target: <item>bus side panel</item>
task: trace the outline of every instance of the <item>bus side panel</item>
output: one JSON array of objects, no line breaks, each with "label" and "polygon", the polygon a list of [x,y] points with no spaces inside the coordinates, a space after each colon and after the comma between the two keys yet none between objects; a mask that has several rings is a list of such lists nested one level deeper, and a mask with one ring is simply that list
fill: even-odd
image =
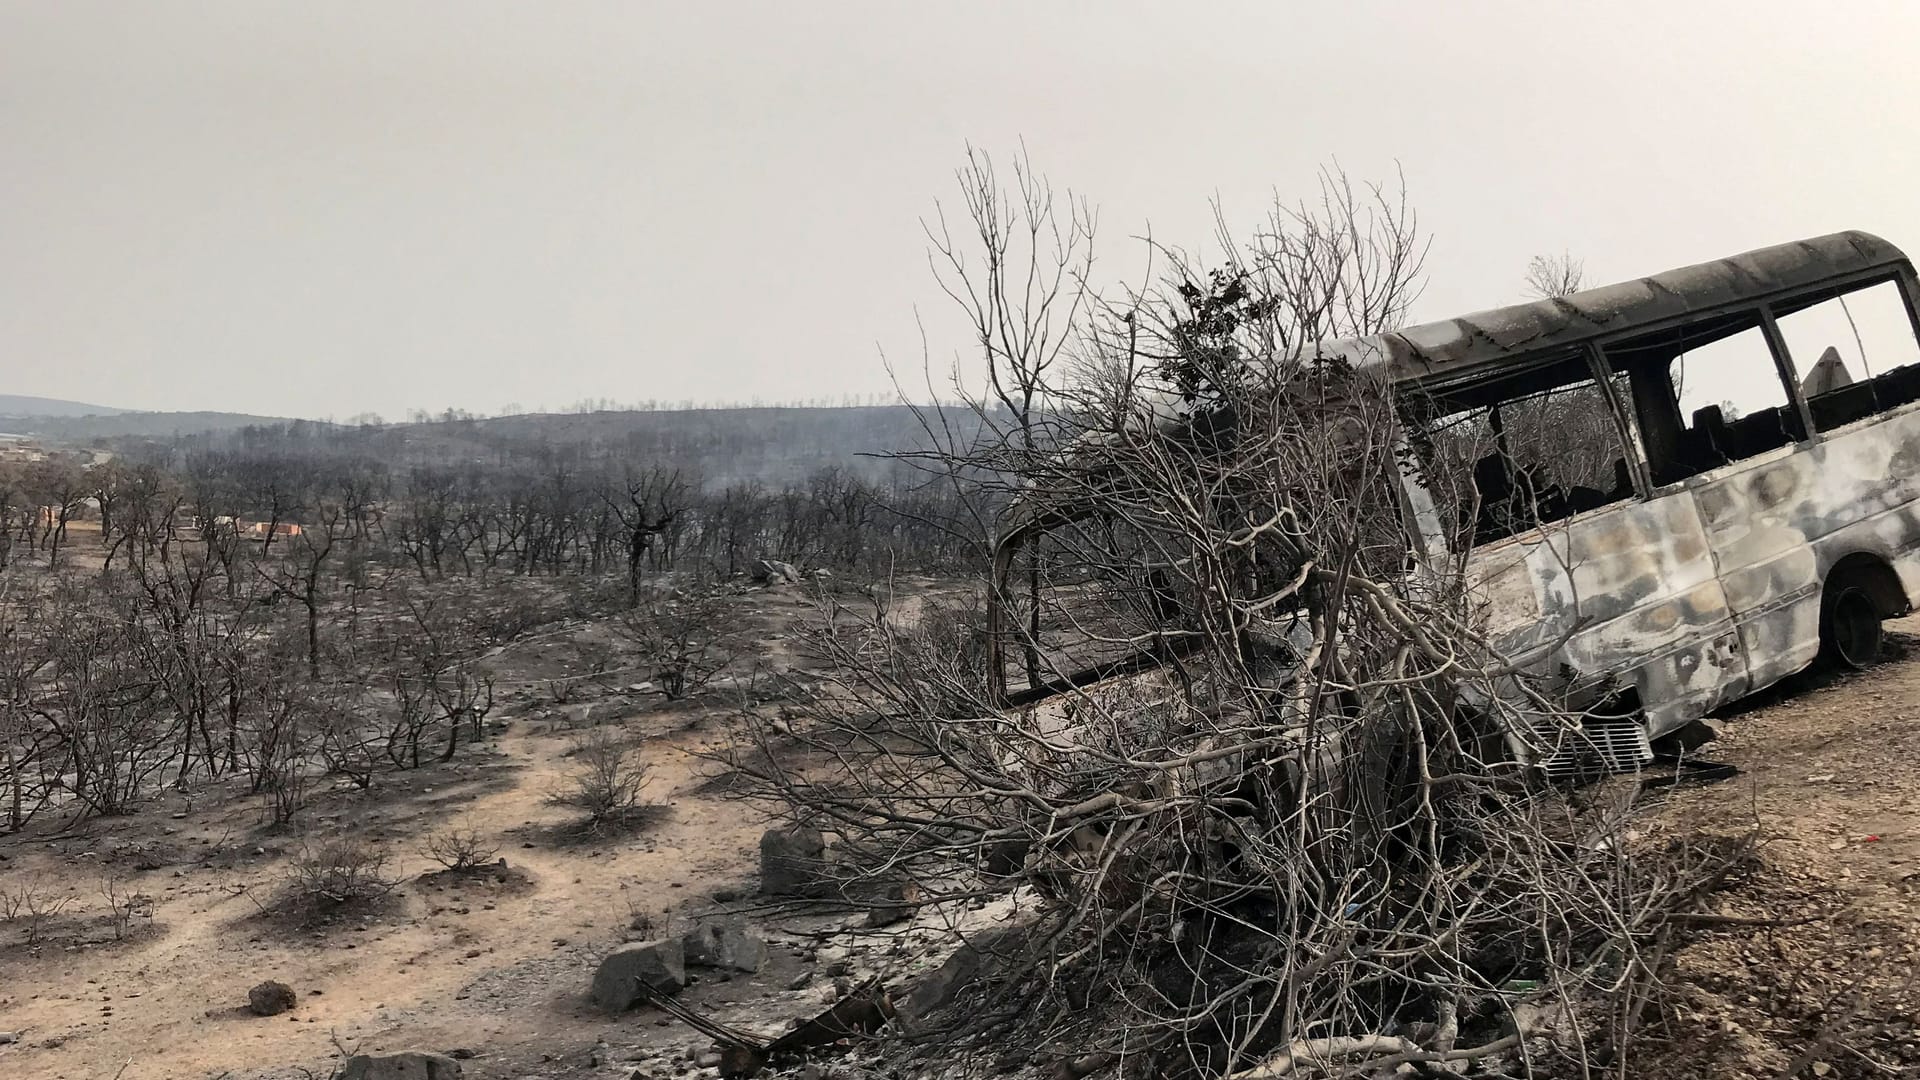
[{"label": "bus side panel", "polygon": [[1756,690],[1808,666],[1819,652],[1820,589],[1830,568],[1845,556],[1864,552],[1877,556],[1899,572],[1910,596],[1920,572],[1920,522],[1914,510],[1920,495],[1920,411],[1906,410],[1843,428],[1812,444],[1747,462],[1709,475],[1696,491]]},{"label": "bus side panel", "polygon": [[1747,672],[1738,652],[1733,623],[1692,494],[1682,489],[1649,501],[1617,504],[1476,552],[1468,565],[1490,634],[1508,656],[1527,656],[1564,639],[1565,644],[1535,667],[1544,672],[1564,663],[1578,682],[1637,689],[1655,737],[1746,691]]},{"label": "bus side panel", "polygon": [[1734,615],[1751,680],[1750,689],[1758,689],[1810,663],[1818,649],[1819,573],[1804,525],[1785,506],[1799,502],[1817,485],[1820,468],[1814,453],[1787,449],[1714,472],[1693,486],[1729,605]]},{"label": "bus side panel", "polygon": [[1806,528],[1823,582],[1828,569],[1848,555],[1865,551],[1876,555],[1893,567],[1910,602],[1920,596],[1920,405],[1913,405],[1827,433],[1818,448],[1823,466],[1817,499],[1809,508]]}]

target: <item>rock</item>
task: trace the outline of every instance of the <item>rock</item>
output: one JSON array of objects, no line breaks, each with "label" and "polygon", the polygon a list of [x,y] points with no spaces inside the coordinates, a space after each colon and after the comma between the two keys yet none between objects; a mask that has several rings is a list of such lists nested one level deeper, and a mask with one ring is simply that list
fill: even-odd
[{"label": "rock", "polygon": [[818,896],[830,891],[824,836],[817,830],[807,828],[769,829],[761,839],[761,892],[769,895]]},{"label": "rock", "polygon": [[1011,946],[1018,931],[1007,929],[976,935],[947,958],[941,966],[910,985],[900,1002],[899,1015],[906,1032],[925,1029],[931,1016],[953,1005],[982,975],[989,955]]},{"label": "rock", "polygon": [[622,700],[601,701],[588,706],[584,712],[584,720],[587,725],[592,726],[616,722],[631,714],[633,708],[630,703]]},{"label": "rock", "polygon": [[917,884],[906,879],[863,883],[851,890],[855,897],[869,904],[863,924],[868,928],[887,927],[913,918],[920,910],[922,893]]},{"label": "rock", "polygon": [[0,1031],[0,1045],[9,1045],[18,1042],[20,1037],[17,1032],[7,1031]]},{"label": "rock", "polygon": [[767,946],[763,940],[749,933],[741,925],[731,922],[711,922],[695,927],[682,938],[687,965],[722,968],[751,973],[759,971],[767,960]]},{"label": "rock", "polygon": [[253,987],[248,994],[248,1007],[257,1016],[274,1016],[294,1008],[297,1003],[297,996],[291,987],[282,982],[269,980]]},{"label": "rock", "polygon": [[644,983],[652,991],[668,995],[676,994],[686,987],[685,954],[681,940],[670,939],[624,945],[609,953],[602,961],[593,979],[591,994],[593,1001],[602,1008],[614,1012],[624,1011],[641,999],[639,984]]},{"label": "rock", "polygon": [[793,584],[801,580],[801,573],[791,563],[763,558],[756,560],[750,569],[750,577],[755,583],[771,585]]},{"label": "rock", "polygon": [[348,1058],[337,1075],[338,1080],[457,1080],[461,1075],[461,1065],[451,1057],[430,1053],[407,1052],[391,1055],[357,1055]]}]

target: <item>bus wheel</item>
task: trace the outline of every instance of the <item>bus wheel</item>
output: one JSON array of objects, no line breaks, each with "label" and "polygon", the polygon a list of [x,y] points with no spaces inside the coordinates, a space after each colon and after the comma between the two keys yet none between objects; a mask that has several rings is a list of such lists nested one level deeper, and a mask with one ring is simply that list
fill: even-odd
[{"label": "bus wheel", "polygon": [[1833,666],[1854,670],[1862,669],[1876,662],[1881,652],[1883,636],[1880,608],[1866,586],[1855,582],[1838,582],[1838,587],[1823,594],[1820,631],[1822,656]]}]

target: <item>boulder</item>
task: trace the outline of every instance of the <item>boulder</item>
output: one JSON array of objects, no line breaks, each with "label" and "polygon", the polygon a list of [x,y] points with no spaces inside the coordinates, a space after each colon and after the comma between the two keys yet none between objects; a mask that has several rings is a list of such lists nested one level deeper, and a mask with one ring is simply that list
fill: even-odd
[{"label": "boulder", "polygon": [[770,830],[763,834],[760,846],[761,890],[764,895],[819,896],[830,891],[830,877],[824,837],[818,830],[802,827]]},{"label": "boulder", "polygon": [[644,983],[650,991],[666,995],[676,994],[687,986],[684,946],[678,938],[623,945],[607,955],[602,961],[593,979],[591,996],[596,1005],[611,1012],[620,1012],[632,1007],[641,997],[640,984]]},{"label": "boulder", "polygon": [[802,577],[799,571],[791,563],[763,558],[756,560],[750,569],[751,580],[757,584],[777,585],[798,583]]},{"label": "boulder", "polygon": [[282,982],[269,980],[253,987],[248,994],[248,1008],[257,1016],[274,1016],[294,1008],[297,1003],[297,996],[291,987]]},{"label": "boulder", "polygon": [[766,961],[768,951],[765,941],[747,932],[741,925],[730,922],[712,922],[696,926],[682,938],[686,965],[719,968],[751,973],[759,971]]},{"label": "boulder", "polygon": [[935,1014],[953,1005],[960,995],[981,977],[985,958],[982,952],[970,945],[962,945],[938,968],[911,984],[900,1006],[900,1012],[905,1030],[912,1032],[920,1028]]},{"label": "boulder", "polygon": [[357,1055],[348,1058],[337,1075],[338,1080],[457,1080],[461,1075],[461,1064],[452,1058],[434,1053],[407,1052],[391,1055]]}]

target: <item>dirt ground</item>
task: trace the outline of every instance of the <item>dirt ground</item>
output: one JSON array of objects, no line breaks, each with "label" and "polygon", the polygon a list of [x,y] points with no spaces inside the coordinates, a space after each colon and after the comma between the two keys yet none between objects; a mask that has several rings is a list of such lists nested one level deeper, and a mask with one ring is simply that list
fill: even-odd
[{"label": "dirt ground", "polygon": [[1844,675],[1805,673],[1747,703],[1720,721],[1721,737],[1697,750],[1703,758],[1738,766],[1740,775],[1717,783],[1676,789],[1663,797],[1652,826],[1697,827],[1730,833],[1753,828],[1760,838],[1759,864],[1717,898],[1725,923],[1704,925],[1676,954],[1672,983],[1681,1002],[1677,1023],[1650,1023],[1637,1059],[1663,1076],[1920,1076],[1920,1040],[1914,1031],[1920,994],[1920,778],[1920,617],[1889,623],[1889,659],[1868,671]]},{"label": "dirt ground", "polygon": [[[657,929],[752,887],[762,816],[724,796],[695,752],[718,736],[724,705],[668,706],[612,683],[576,701],[555,702],[548,680],[579,673],[578,642],[596,630],[575,625],[518,642],[488,660],[504,690],[497,728],[484,752],[411,773],[384,774],[370,792],[340,788],[316,797],[305,818],[310,833],[359,832],[384,849],[401,884],[391,909],[325,928],[292,930],[261,915],[302,837],[263,830],[258,800],[224,787],[167,792],[136,816],[86,822],[63,833],[56,818],[0,840],[0,883],[32,880],[77,897],[28,947],[15,927],[0,938],[0,1029],[18,1037],[0,1048],[0,1075],[9,1078],[218,1078],[261,1080],[327,1075],[342,1052],[459,1051],[471,1078],[713,1076],[693,1063],[706,1040],[648,1010],[608,1018],[585,1000],[595,962],[614,944],[643,936],[635,917]],[[1720,722],[1724,734],[1699,753],[1740,768],[1737,778],[1643,795],[1658,802],[1651,826],[1761,832],[1761,864],[1715,900],[1725,921],[1702,926],[1674,955],[1677,1013],[1649,1018],[1637,1060],[1662,1076],[1916,1076],[1914,972],[1920,969],[1920,823],[1920,619],[1894,624],[1893,659],[1870,672],[1838,678],[1805,677]],[[593,704],[643,738],[664,818],[640,833],[566,841],[554,831],[566,815],[544,803],[566,770],[573,731]],[[833,987],[806,974],[817,951],[772,922],[772,962],[757,976],[703,978],[682,1000],[731,1022],[758,1026],[818,1009]],[[419,838],[449,823],[477,830],[497,843],[507,874],[438,875]],[[798,592],[748,593],[759,654],[776,667],[792,663],[789,624],[808,610]],[[155,899],[154,915],[117,940],[97,885],[104,877]],[[257,1018],[245,1008],[248,988],[270,978],[295,987],[299,1006],[281,1017]]]},{"label": "dirt ground", "polygon": [[[687,1030],[661,1030],[650,1015],[608,1019],[584,999],[595,963],[612,945],[637,938],[636,916],[662,929],[680,912],[711,907],[715,891],[753,888],[762,816],[701,788],[712,770],[692,753],[716,739],[727,704],[673,705],[592,679],[566,704],[554,702],[547,680],[578,674],[577,642],[595,631],[574,627],[517,642],[489,660],[504,700],[485,751],[412,772],[382,774],[369,792],[343,785],[312,800],[302,819],[311,836],[360,833],[389,855],[388,874],[403,880],[389,909],[334,926],[296,930],[263,915],[303,837],[262,829],[260,801],[228,786],[166,792],[134,816],[84,822],[66,833],[47,815],[19,835],[0,837],[0,884],[32,882],[76,900],[45,924],[34,947],[10,924],[0,939],[0,1030],[18,1037],[0,1048],[0,1076],[12,1078],[326,1077],[339,1052],[469,1051],[468,1076],[627,1076],[607,1042],[618,1042],[621,1057],[645,1057],[652,1044],[706,1044]],[[652,797],[665,804],[663,819],[634,834],[575,838],[563,832],[569,814],[544,802],[569,768],[567,753],[589,707],[627,716],[610,720],[643,737]],[[497,844],[508,874],[446,875],[420,848],[423,835],[450,825],[478,831]],[[820,992],[788,992],[790,957],[780,950],[755,984],[710,982],[688,993],[689,1004],[720,1009],[750,999],[792,998],[788,1014],[817,1010]],[[762,662],[785,663],[784,626],[810,608],[797,592],[749,594]],[[154,914],[118,940],[98,885],[105,878],[154,899]],[[281,1017],[255,1017],[246,1008],[248,988],[272,978],[295,987],[299,1006]]]}]

